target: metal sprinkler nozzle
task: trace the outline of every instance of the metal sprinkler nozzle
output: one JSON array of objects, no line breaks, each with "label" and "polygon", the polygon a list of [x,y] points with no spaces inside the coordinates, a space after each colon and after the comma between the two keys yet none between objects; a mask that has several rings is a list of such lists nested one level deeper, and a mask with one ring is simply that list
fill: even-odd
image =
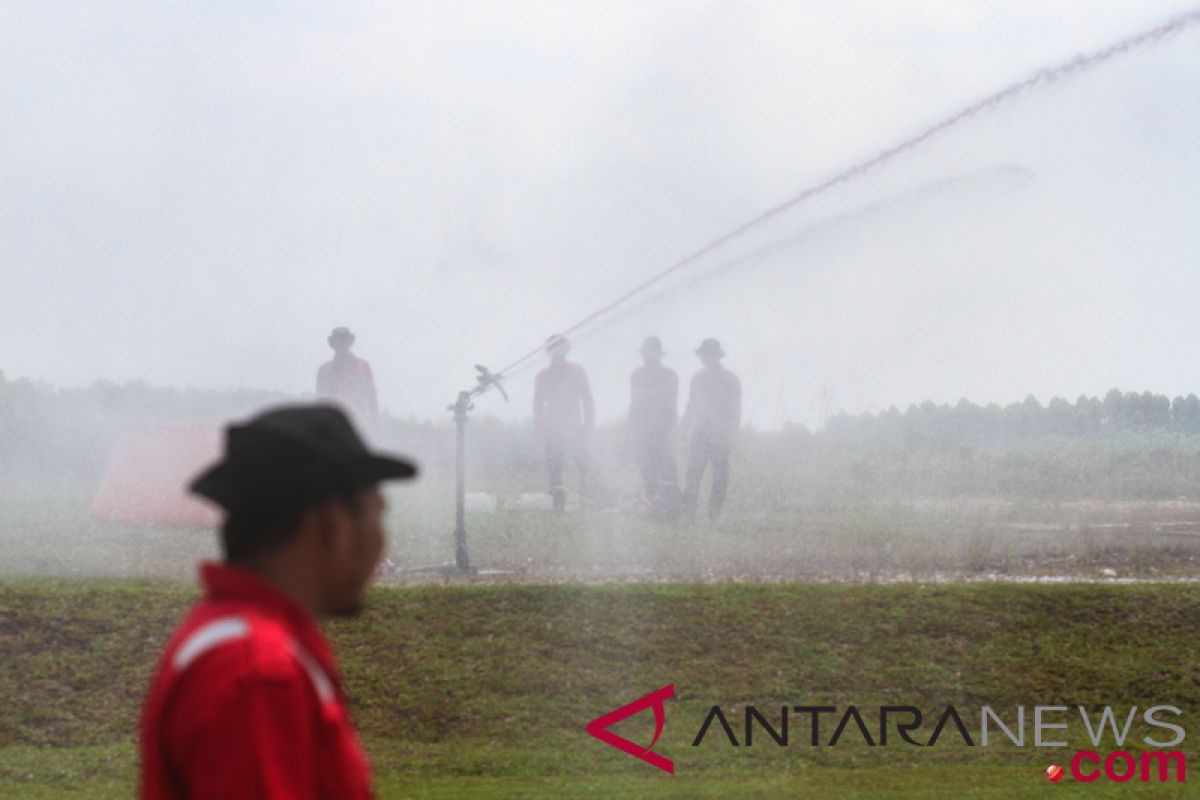
[{"label": "metal sprinkler nozzle", "polygon": [[477,372],[477,385],[475,393],[480,395],[490,387],[494,386],[500,393],[506,402],[509,400],[507,393],[503,386],[501,376],[491,372],[483,365],[476,364],[475,368]]}]

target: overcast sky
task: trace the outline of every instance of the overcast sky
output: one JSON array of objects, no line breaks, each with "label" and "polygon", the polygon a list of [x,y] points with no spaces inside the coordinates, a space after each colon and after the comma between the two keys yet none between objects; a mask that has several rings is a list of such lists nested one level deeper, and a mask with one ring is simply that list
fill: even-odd
[{"label": "overcast sky", "polygon": [[[3,3],[0,20],[0,371],[62,385],[142,379],[155,384],[310,391],[330,328],[346,324],[358,334],[357,352],[373,364],[383,405],[397,415],[440,419],[478,361],[498,369],[636,283],[751,216],[1038,68],[1105,45],[1189,9],[1189,1],[963,2],[616,3],[154,2]],[[744,385],[748,419],[761,427],[922,401],[997,401],[1102,393],[1112,386],[1177,394],[1200,390],[1200,25],[1183,34],[1012,102],[781,219],[706,261],[579,338],[573,355],[589,369],[602,420],[621,416],[641,337],[660,335],[674,367],[689,376],[700,338],[718,336]],[[513,404],[486,397],[481,412],[528,417],[531,372],[512,378]]]}]

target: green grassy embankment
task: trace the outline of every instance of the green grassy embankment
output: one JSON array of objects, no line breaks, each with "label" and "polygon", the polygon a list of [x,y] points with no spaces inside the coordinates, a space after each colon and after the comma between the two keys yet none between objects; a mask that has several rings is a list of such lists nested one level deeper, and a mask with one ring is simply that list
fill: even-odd
[{"label": "green grassy embankment", "polygon": [[[953,703],[976,734],[978,707],[989,704],[1012,722],[1020,705],[1117,706],[1177,705],[1186,711],[1184,751],[1194,760],[1200,692],[1200,586],[678,585],[588,587],[512,585],[377,589],[365,617],[330,624],[358,725],[371,754],[382,797],[773,797],[801,793],[814,798],[1118,796],[1188,797],[1187,785],[1048,784],[1040,773],[1051,762],[1065,763],[1075,748],[964,747],[950,730],[936,747],[866,747],[852,728],[837,747],[808,745],[807,718],[794,721],[790,746],[778,747],[761,731],[752,747],[731,747],[714,727],[701,747],[690,746],[708,708],[716,702],[735,715],[750,702],[777,721],[779,705],[858,705],[873,726],[881,704],[912,704],[934,716]],[[133,737],[141,695],[162,642],[195,593],[184,585],[163,583],[25,580],[0,585],[0,797],[129,797],[137,764]],[[674,779],[585,735],[586,721],[671,681],[677,686],[658,751],[677,762]],[[648,743],[654,726],[648,712],[616,728],[631,739]],[[1082,748],[1084,731],[1076,716],[1071,743]],[[1138,726],[1131,737],[1138,744],[1146,730]]]}]

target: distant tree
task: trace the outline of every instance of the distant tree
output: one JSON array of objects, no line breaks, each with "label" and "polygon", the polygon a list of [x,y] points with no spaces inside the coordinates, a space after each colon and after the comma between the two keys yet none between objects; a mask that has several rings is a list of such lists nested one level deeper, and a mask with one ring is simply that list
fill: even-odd
[{"label": "distant tree", "polygon": [[1147,391],[1142,394],[1144,421],[1148,429],[1166,429],[1170,427],[1171,419],[1171,401],[1164,395],[1158,395]]},{"label": "distant tree", "polygon": [[1013,403],[1005,408],[1006,426],[1011,434],[1020,437],[1025,437],[1037,434],[1042,426],[1043,409],[1039,401],[1031,393],[1022,403]]},{"label": "distant tree", "polygon": [[983,429],[982,409],[965,398],[960,398],[953,410],[952,421],[955,435],[962,441],[970,440],[977,441],[986,433]]},{"label": "distant tree", "polygon": [[1119,389],[1113,388],[1106,393],[1103,402],[1104,417],[1103,424],[1106,429],[1117,430],[1124,429],[1126,421],[1124,410],[1124,395]]},{"label": "distant tree", "polygon": [[1147,429],[1149,422],[1149,405],[1148,398],[1136,392],[1131,391],[1124,394],[1122,408],[1125,420],[1125,429],[1141,431]]},{"label": "distant tree", "polygon": [[1084,434],[1094,434],[1099,432],[1103,426],[1105,413],[1103,401],[1098,398],[1081,395],[1076,402],[1076,416],[1078,432]]},{"label": "distant tree", "polygon": [[1046,424],[1045,428],[1046,432],[1058,435],[1071,435],[1077,431],[1076,421],[1077,410],[1070,402],[1060,397],[1053,397],[1050,402],[1045,413]]},{"label": "distant tree", "polygon": [[1186,433],[1200,433],[1200,399],[1194,394],[1190,394],[1186,397],[1176,397],[1172,402],[1171,413],[1173,426],[1176,430]]},{"label": "distant tree", "polygon": [[782,431],[789,437],[800,440],[808,440],[812,438],[812,431],[804,424],[791,421],[786,421],[782,427]]},{"label": "distant tree", "polygon": [[1200,398],[1193,394],[1173,398],[1150,392],[1124,392],[1114,387],[1101,398],[1080,395],[1074,403],[1062,397],[1053,397],[1045,407],[1030,393],[1024,401],[1001,407],[993,402],[982,407],[962,397],[953,406],[926,400],[919,404],[911,404],[902,412],[894,406],[878,413],[854,416],[841,412],[830,419],[826,431],[847,441],[892,445],[903,443],[907,450],[973,447],[980,444],[1027,439],[1044,435],[1065,436],[1095,436],[1129,430],[1142,432],[1164,430],[1200,434]]}]

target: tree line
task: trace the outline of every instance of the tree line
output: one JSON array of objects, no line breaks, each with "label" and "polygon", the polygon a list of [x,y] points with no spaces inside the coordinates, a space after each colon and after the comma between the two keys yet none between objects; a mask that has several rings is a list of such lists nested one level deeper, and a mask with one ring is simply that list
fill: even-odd
[{"label": "tree line", "polygon": [[931,401],[909,406],[904,412],[893,406],[883,412],[854,415],[840,412],[828,421],[824,432],[835,440],[868,440],[901,437],[908,441],[950,444],[983,443],[1002,440],[1024,440],[1041,437],[1099,437],[1111,434],[1159,432],[1200,435],[1200,400],[1195,393],[1173,398],[1150,392],[1124,392],[1114,387],[1101,398],[1082,395],[1074,402],[1056,396],[1045,406],[1030,394],[1025,400],[1003,406],[993,403],[980,405],[963,398],[955,404],[936,404]]},{"label": "tree line", "polygon": [[[1130,449],[1156,449],[1181,445],[1191,453],[1191,436],[1200,436],[1200,399],[1194,394],[1172,398],[1158,393],[1111,390],[1102,397],[1080,396],[1074,403],[1057,397],[1044,405],[1031,395],[1020,403],[982,405],[963,399],[952,405],[927,401],[901,411],[894,406],[878,413],[836,414],[814,433],[801,426],[786,426],[782,432],[747,431],[743,450],[779,460],[813,447],[830,452],[872,450],[945,452],[991,446],[1039,451],[1064,438],[1090,442],[1118,438]],[[121,384],[100,380],[86,387],[63,389],[24,379],[7,379],[0,371],[0,466],[46,461],[58,468],[88,465],[92,468],[106,456],[123,424],[130,418],[238,418],[268,404],[303,399],[279,393],[255,390],[209,390],[156,387],[137,381]],[[540,463],[539,449],[525,426],[483,417],[474,420],[470,445],[472,466],[490,470],[535,469]],[[449,458],[449,420],[424,422],[385,416],[381,431],[387,443],[413,450],[435,463]],[[620,441],[619,426],[605,425],[594,443],[600,447]],[[1189,436],[1186,442],[1171,443],[1177,436]]]}]

